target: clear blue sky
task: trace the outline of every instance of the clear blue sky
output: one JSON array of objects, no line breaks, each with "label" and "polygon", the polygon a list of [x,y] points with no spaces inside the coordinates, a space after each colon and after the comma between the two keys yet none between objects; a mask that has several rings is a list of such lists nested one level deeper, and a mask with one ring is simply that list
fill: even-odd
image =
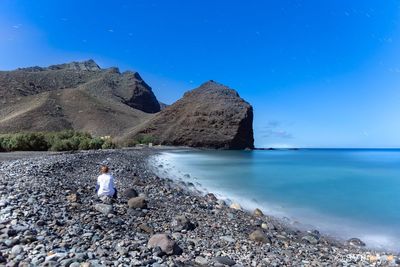
[{"label": "clear blue sky", "polygon": [[344,0],[326,1],[320,0],[222,1],[153,1],[149,0],[133,1],[106,1],[0,0],[0,69],[7,70],[24,66],[43,65],[93,58],[103,67],[118,66],[122,70],[137,70],[152,87],[159,99],[169,104],[181,97],[184,91],[196,87],[203,82],[212,79],[236,89],[240,95],[253,105],[255,113],[254,123],[256,146],[345,147],[400,147],[400,2],[393,0],[378,1],[366,0]]}]

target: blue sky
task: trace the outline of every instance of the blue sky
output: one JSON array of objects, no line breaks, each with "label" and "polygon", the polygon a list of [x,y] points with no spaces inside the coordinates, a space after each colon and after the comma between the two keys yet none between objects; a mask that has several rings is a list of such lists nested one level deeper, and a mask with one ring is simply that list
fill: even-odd
[{"label": "blue sky", "polygon": [[137,70],[153,89],[159,99],[169,104],[181,97],[185,91],[196,87],[205,81],[212,79],[236,89],[240,95],[253,105],[255,113],[254,129],[257,146],[338,147],[400,147],[400,53],[400,1],[344,0],[331,1],[309,0],[240,1],[236,0],[204,1],[104,1],[0,0],[0,69],[5,70],[34,65],[45,65],[92,58],[103,67],[118,66],[122,70]]}]

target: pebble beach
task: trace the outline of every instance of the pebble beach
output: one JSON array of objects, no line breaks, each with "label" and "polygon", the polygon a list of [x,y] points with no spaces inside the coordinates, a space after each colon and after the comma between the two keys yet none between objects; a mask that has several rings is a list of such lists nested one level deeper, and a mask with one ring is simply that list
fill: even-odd
[{"label": "pebble beach", "polygon": [[[400,262],[398,254],[366,249],[362,241],[356,238],[344,242],[322,235],[317,231],[302,231],[291,227],[280,220],[258,210],[252,211],[241,210],[240,203],[227,203],[216,198],[211,192],[207,194],[200,193],[184,183],[180,183],[172,178],[160,178],[151,170],[158,166],[149,166],[148,158],[160,152],[157,148],[106,150],[51,154],[41,153],[34,156],[15,157],[9,156],[1,158],[0,167],[0,266],[166,266],[380,266],[397,266]],[[94,190],[99,167],[106,163],[115,177],[118,200],[104,203],[96,197]]]}]

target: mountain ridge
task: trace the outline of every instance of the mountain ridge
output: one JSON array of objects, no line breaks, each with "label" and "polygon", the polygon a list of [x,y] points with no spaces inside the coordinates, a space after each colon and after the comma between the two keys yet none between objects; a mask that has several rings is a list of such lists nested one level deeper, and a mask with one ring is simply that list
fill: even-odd
[{"label": "mountain ridge", "polygon": [[[240,97],[236,91],[213,81],[206,82],[198,88],[185,93],[182,98],[171,105],[166,105],[158,101],[151,88],[142,78],[138,72],[129,71],[121,72],[115,67],[103,69],[93,60],[66,63],[42,67],[37,66],[17,69],[12,71],[0,71],[0,133],[27,131],[58,131],[68,129],[83,131],[99,136],[112,136],[121,142],[134,139],[143,134],[152,135],[159,143],[200,147],[227,148],[241,149],[246,147],[253,148],[252,107]],[[168,136],[160,132],[167,129],[176,129],[168,131]],[[178,121],[187,123],[181,125]],[[201,123],[195,121],[201,119]],[[205,134],[193,134],[201,132]]]}]

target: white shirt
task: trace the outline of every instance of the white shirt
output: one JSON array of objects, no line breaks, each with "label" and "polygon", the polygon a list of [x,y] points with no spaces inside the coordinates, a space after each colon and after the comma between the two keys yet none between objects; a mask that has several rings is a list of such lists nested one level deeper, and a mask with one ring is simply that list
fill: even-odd
[{"label": "white shirt", "polygon": [[97,179],[97,183],[99,187],[98,191],[97,193],[99,197],[102,196],[113,196],[115,192],[114,185],[114,178],[111,174],[105,173],[107,174],[101,174]]}]

